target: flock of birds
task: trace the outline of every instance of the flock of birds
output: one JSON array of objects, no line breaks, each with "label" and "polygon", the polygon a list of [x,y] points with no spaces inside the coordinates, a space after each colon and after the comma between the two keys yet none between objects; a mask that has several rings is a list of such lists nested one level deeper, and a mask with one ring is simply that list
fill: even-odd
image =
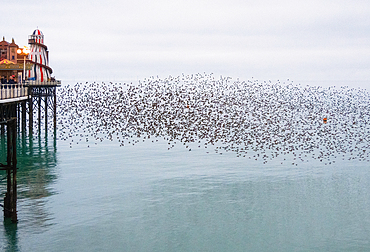
[{"label": "flock of birds", "polygon": [[136,84],[100,83],[80,83],[58,89],[58,138],[70,142],[70,147],[81,142],[94,145],[105,139],[117,141],[120,146],[136,144],[142,141],[156,141],[161,138],[168,142],[168,151],[179,143],[191,151],[191,147],[204,148],[205,152],[214,151],[220,154],[230,151],[236,152],[237,157],[245,157],[257,160],[261,159],[265,163],[279,156],[295,165],[313,158],[328,164],[334,163],[338,159],[355,159],[369,162],[370,122],[370,97],[368,92],[363,89],[308,86],[295,85],[292,81],[278,82],[251,80],[245,81],[233,80],[229,77],[216,78],[211,74],[193,74],[166,78],[150,77]]}]

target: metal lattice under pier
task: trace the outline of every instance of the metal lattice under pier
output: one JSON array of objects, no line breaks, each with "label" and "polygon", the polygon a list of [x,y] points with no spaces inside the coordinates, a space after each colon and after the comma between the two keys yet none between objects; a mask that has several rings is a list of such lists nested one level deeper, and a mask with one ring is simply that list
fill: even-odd
[{"label": "metal lattice under pier", "polygon": [[34,123],[34,116],[37,115],[37,119],[39,130],[40,130],[42,118],[45,120],[45,130],[47,130],[48,122],[48,118],[51,112],[52,115],[54,129],[56,129],[56,108],[57,110],[56,101],[56,86],[46,85],[29,85],[29,98],[28,102],[29,118],[29,131],[32,132]]}]

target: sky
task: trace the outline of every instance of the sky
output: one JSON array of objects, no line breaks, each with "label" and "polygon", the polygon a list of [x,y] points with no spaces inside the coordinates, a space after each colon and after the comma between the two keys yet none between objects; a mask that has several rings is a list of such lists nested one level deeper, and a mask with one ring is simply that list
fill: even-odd
[{"label": "sky", "polygon": [[73,0],[18,0],[1,2],[2,10],[1,19],[8,20],[0,25],[2,34],[8,42],[13,38],[19,46],[27,45],[28,36],[37,28],[43,32],[49,52],[50,65],[53,69],[53,75],[64,83],[73,84],[77,82],[90,81],[133,82],[152,76],[166,77],[200,73],[212,74],[216,77],[221,76],[228,76],[234,79],[267,81],[288,80],[305,85],[336,86],[349,86],[370,89],[370,1],[366,0],[291,0],[274,1],[266,0],[245,1],[237,0],[196,0],[179,1],[159,0],[155,1],[141,0],[107,0],[101,1]]}]

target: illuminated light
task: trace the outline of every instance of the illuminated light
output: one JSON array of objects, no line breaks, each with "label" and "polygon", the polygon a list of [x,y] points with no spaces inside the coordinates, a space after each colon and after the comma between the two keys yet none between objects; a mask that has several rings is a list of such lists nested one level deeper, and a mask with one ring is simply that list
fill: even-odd
[{"label": "illuminated light", "polygon": [[28,55],[30,52],[30,51],[25,45],[24,48],[21,48],[17,49],[17,53],[20,54]]},{"label": "illuminated light", "polygon": [[23,52],[25,54],[29,54],[30,52],[30,50],[25,46],[24,45]]}]

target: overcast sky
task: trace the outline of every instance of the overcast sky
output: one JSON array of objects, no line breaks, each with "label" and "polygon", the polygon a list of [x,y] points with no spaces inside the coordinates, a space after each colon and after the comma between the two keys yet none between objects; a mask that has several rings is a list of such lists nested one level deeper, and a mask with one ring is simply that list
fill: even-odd
[{"label": "overcast sky", "polygon": [[21,1],[2,1],[2,17],[1,34],[9,42],[13,36],[19,46],[26,45],[28,36],[38,27],[44,34],[49,51],[50,65],[53,69],[56,78],[71,84],[78,81],[134,81],[151,76],[163,77],[206,72],[245,80],[253,78],[260,80],[292,80],[297,83],[315,85],[344,85],[365,87],[370,91],[370,0],[322,0],[244,1],[232,0],[198,1],[140,0],[131,1],[119,0],[90,1],[63,0],[57,1],[45,0]]}]

